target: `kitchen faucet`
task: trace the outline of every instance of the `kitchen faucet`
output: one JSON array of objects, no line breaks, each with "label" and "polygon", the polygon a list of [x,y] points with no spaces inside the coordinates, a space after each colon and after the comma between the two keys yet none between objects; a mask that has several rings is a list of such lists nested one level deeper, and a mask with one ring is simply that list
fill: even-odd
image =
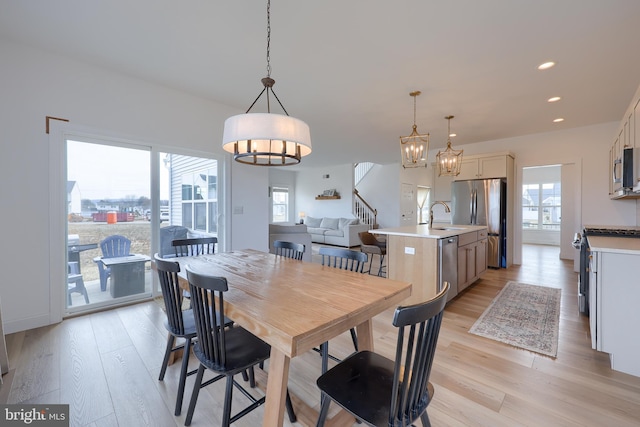
[{"label": "kitchen faucet", "polygon": [[428,228],[432,230],[433,218],[433,207],[437,204],[442,204],[445,208],[445,212],[449,213],[451,211],[448,205],[443,201],[436,201],[431,204],[431,205],[429,209],[429,219]]}]

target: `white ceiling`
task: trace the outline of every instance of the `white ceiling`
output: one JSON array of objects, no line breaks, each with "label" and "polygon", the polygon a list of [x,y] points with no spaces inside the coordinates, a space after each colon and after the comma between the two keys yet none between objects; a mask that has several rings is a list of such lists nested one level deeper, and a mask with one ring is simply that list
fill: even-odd
[{"label": "white ceiling", "polygon": [[[640,82],[640,0],[325,0],[321,1],[271,0],[271,76],[277,81],[274,90],[290,114],[310,124],[314,151],[301,164],[312,166],[363,161],[382,163],[399,162],[398,136],[410,134],[413,121],[413,100],[408,93],[419,89],[423,94],[417,98],[417,131],[431,133],[431,149],[446,146],[446,115],[452,115],[453,146],[620,120]],[[0,37],[44,49],[218,101],[245,111],[263,87],[259,80],[266,75],[266,1],[250,0],[55,0],[0,0]],[[553,59],[558,64],[548,71],[537,71],[537,64]],[[547,98],[560,95],[563,100],[549,105]],[[555,117],[565,117],[563,124],[551,123]],[[265,111],[265,101],[251,111]]]}]

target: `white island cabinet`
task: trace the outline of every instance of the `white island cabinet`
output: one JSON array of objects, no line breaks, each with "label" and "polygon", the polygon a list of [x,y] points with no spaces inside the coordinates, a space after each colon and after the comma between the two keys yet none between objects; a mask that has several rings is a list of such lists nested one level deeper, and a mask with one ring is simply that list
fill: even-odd
[{"label": "white island cabinet", "polygon": [[637,305],[640,300],[640,288],[638,276],[640,275],[640,238],[588,237],[591,250],[589,292],[590,324],[592,347],[599,351],[609,353],[612,369],[640,377],[640,310]]}]

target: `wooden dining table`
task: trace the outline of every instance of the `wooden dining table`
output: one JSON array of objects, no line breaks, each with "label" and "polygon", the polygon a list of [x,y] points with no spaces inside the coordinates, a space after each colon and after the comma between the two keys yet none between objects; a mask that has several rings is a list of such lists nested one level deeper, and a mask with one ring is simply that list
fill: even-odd
[{"label": "wooden dining table", "polygon": [[[283,425],[290,360],[355,327],[357,332],[359,349],[373,350],[372,318],[385,310],[398,305],[412,294],[410,283],[328,267],[320,264],[295,260],[255,250],[248,249],[193,257],[171,258],[181,264],[180,278],[183,286],[188,289],[185,268],[210,275],[226,277],[230,289],[225,294],[225,314],[241,326],[259,337],[271,346],[266,392],[263,426],[275,427]],[[328,421],[326,425],[343,425],[354,419],[343,411]],[[299,409],[298,405],[305,405],[301,399],[296,399],[295,412],[318,412],[309,407]],[[298,417],[301,424],[316,423],[307,417]]]}]

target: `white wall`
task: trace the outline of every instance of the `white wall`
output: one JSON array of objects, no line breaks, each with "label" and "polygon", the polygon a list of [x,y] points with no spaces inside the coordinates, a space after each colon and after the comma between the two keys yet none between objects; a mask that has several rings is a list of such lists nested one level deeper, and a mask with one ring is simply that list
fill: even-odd
[{"label": "white wall", "polygon": [[[339,218],[337,217],[353,218],[352,210],[353,196],[353,165],[349,164],[338,165],[338,166],[319,168],[305,168],[297,172],[295,196],[297,211],[304,211],[306,215],[317,218],[326,217]],[[341,197],[340,199],[322,200],[315,200],[315,197],[323,193],[323,190],[336,189]],[[323,177],[329,175],[328,179]]]},{"label": "white wall", "polygon": [[[51,267],[48,238],[52,234],[49,222],[49,140],[45,132],[45,116],[67,118],[72,123],[105,130],[132,140],[145,141],[169,148],[194,150],[205,153],[222,154],[220,143],[224,119],[240,111],[195,96],[48,53],[0,40],[0,146],[0,180],[1,220],[3,228],[2,239],[10,243],[11,250],[4,251],[0,264],[3,274],[3,280],[0,290],[6,334],[55,322],[50,303]],[[251,247],[266,248],[268,235],[266,218],[267,176],[257,168],[248,170],[237,165],[232,168],[233,193],[232,204],[245,207],[243,215],[233,215],[231,247]]]},{"label": "white wall", "polygon": [[[11,251],[4,251],[0,264],[4,276],[0,290],[6,334],[51,323],[50,289],[51,273],[48,236],[65,233],[53,233],[49,221],[49,140],[45,132],[45,116],[68,118],[72,123],[105,130],[132,140],[145,141],[177,150],[184,148],[205,153],[221,154],[220,141],[224,119],[239,111],[199,97],[41,51],[0,40],[0,150],[0,188],[2,235],[5,242],[11,242]],[[608,149],[619,123],[615,122],[571,130],[526,136],[463,146],[466,155],[506,151],[515,153],[517,168],[557,163],[581,165],[581,224],[640,225],[640,214],[633,200],[611,201],[608,197]],[[232,165],[228,182],[233,197],[225,215],[231,220],[231,247],[267,248],[268,228],[267,172],[261,168],[249,168],[243,165]],[[312,216],[351,216],[353,174],[351,164],[299,171],[296,186],[297,210]],[[396,216],[401,181],[398,177],[395,194],[388,188],[389,203],[378,210],[390,209],[389,219]],[[339,200],[317,201],[313,198],[328,188],[336,188],[343,197]],[[233,206],[244,208],[242,214],[231,214]],[[329,173],[329,180],[321,177]]]},{"label": "white wall", "polygon": [[378,211],[377,220],[380,228],[396,227],[400,225],[400,205],[399,201],[400,177],[399,169],[401,169],[401,165],[397,163],[386,165],[374,165],[372,168],[357,186],[359,193],[372,207]]},{"label": "white wall", "polygon": [[[618,126],[617,122],[608,123],[561,131],[537,134],[461,146],[465,155],[507,151],[514,153],[516,168],[516,183],[519,187],[522,182],[521,173],[522,167],[538,166],[553,164],[575,164],[581,166],[580,182],[581,186],[581,225],[588,224],[629,225],[639,225],[636,221],[636,200],[610,200],[608,194],[609,170],[608,166],[609,148]],[[517,196],[521,197],[521,189]]]}]

